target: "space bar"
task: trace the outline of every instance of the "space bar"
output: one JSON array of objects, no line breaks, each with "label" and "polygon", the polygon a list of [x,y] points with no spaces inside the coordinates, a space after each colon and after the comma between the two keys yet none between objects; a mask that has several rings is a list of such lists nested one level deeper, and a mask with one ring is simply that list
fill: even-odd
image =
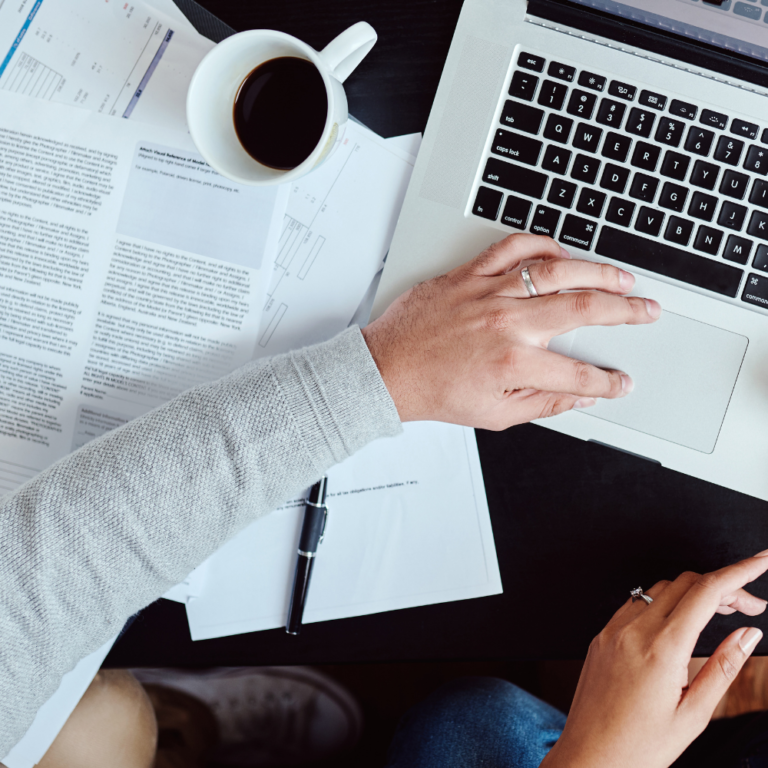
[{"label": "space bar", "polygon": [[607,226],[603,226],[595,251],[599,255],[635,266],[727,296],[736,298],[743,271],[735,267],[702,257],[693,253]]}]

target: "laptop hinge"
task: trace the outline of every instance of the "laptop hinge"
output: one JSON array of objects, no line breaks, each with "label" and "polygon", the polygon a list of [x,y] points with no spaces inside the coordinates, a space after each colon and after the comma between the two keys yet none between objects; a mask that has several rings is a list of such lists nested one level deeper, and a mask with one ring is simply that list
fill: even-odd
[{"label": "laptop hinge", "polygon": [[624,45],[642,49],[654,54],[676,59],[687,64],[711,71],[722,77],[743,81],[768,88],[768,62],[762,63],[745,55],[727,51],[710,44],[692,40],[668,31],[654,28],[567,0],[528,0],[528,14],[559,25],[573,28],[592,35],[609,39]]}]

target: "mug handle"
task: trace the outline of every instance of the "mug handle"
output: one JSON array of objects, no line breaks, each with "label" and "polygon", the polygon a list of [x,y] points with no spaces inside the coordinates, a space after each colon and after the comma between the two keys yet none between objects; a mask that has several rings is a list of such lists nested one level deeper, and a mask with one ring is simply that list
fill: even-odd
[{"label": "mug handle", "polygon": [[340,34],[325,47],[319,54],[334,76],[343,83],[371,50],[377,40],[377,34],[371,25],[366,22],[358,22]]}]

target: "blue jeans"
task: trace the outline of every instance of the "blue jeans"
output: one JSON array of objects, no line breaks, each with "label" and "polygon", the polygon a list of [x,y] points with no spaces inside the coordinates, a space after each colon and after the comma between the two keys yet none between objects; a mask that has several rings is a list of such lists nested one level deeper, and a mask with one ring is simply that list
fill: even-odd
[{"label": "blue jeans", "polygon": [[[508,682],[491,678],[466,678],[450,682],[404,715],[390,748],[387,768],[537,768],[561,734],[566,720],[565,715]],[[760,712],[712,722],[703,733],[676,762],[672,768],[768,768],[768,712]]]}]

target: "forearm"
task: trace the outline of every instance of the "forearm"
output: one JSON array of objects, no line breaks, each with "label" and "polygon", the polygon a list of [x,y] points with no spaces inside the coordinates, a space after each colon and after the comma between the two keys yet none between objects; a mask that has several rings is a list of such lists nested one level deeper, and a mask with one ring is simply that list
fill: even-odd
[{"label": "forearm", "polygon": [[61,678],[80,659],[119,631],[127,617],[158,597],[251,521],[309,485],[329,468],[375,438],[397,434],[401,428],[397,412],[358,330],[353,328],[330,342],[262,364],[248,365],[220,381],[194,388],[154,411],[93,442],[48,469],[3,502],[0,549],[0,756],[6,754],[28,727],[38,707],[53,693]]}]

